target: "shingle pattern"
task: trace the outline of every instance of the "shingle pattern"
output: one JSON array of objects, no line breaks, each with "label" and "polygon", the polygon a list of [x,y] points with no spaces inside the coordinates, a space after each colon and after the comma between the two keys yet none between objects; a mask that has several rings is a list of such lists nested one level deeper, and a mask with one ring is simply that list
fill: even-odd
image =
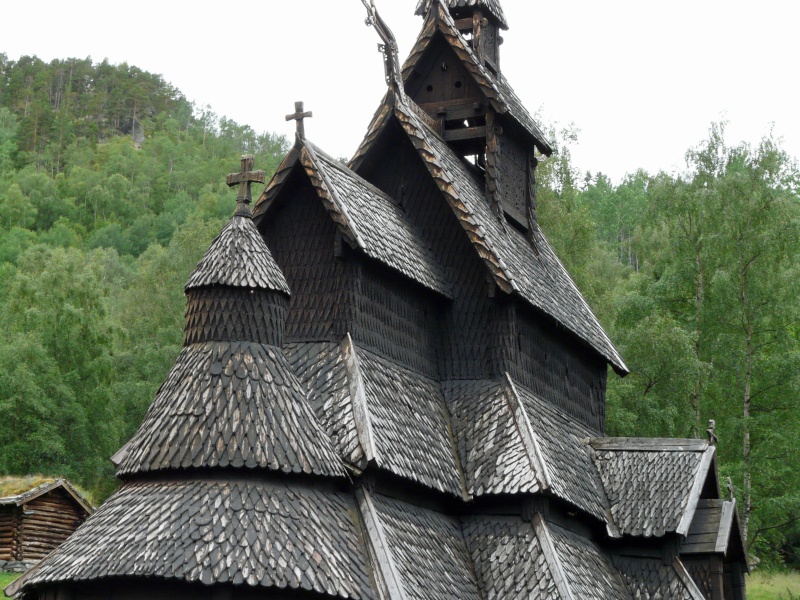
[{"label": "shingle pattern", "polygon": [[148,471],[208,467],[263,468],[288,472],[335,476],[343,475],[343,469],[330,441],[318,422],[305,396],[305,391],[294,375],[282,352],[274,347],[246,342],[222,343],[209,342],[185,347],[158,392],[139,429],[128,445],[128,453],[119,468],[119,476]]},{"label": "shingle pattern", "polygon": [[643,558],[623,556],[614,556],[614,563],[630,590],[631,594],[635,600],[700,600],[687,583],[679,576],[674,564],[665,565],[662,559]]},{"label": "shingle pattern", "polygon": [[128,484],[114,495],[63,545],[41,563],[26,583],[26,587],[49,582],[94,580],[118,576],[153,577],[211,584],[223,583],[253,587],[303,589],[341,598],[370,599],[375,597],[366,568],[365,556],[353,517],[355,506],[350,497],[314,489],[251,481],[233,482],[196,481],[192,482],[160,482]]},{"label": "shingle pattern", "polygon": [[460,458],[465,474],[468,494],[476,496],[506,493],[533,493],[540,491],[541,487],[530,458],[521,439],[519,430],[505,397],[506,391],[497,381],[471,380],[444,382],[443,387],[451,416],[451,422]]},{"label": "shingle pattern", "polygon": [[[488,10],[496,17],[503,27],[507,29],[508,25],[502,8],[499,0],[445,0],[447,7],[452,8],[470,6],[480,6],[484,7]],[[425,15],[430,7],[432,0],[420,0],[415,14],[420,15]]]},{"label": "shingle pattern", "polygon": [[581,535],[549,522],[546,526],[549,530],[557,556],[567,580],[567,584],[575,599],[588,600],[630,600],[631,597],[620,575],[613,565],[611,558],[607,555],[593,542]]},{"label": "shingle pattern", "polygon": [[395,201],[342,164],[309,143],[305,142],[312,150],[311,157],[315,166],[321,172],[324,182],[332,186],[331,192],[348,220],[348,224],[368,256],[398,271],[414,281],[418,282],[432,290],[451,297],[452,291],[441,266],[435,258],[428,243],[421,236],[405,212]]},{"label": "shingle pattern", "polygon": [[560,598],[550,567],[532,525],[517,517],[481,516],[466,518],[463,525],[464,535],[475,567],[475,571],[484,600],[556,600]]},{"label": "shingle pattern", "polygon": [[516,385],[515,388],[526,411],[540,446],[551,484],[551,491],[557,496],[592,514],[604,522],[608,519],[605,495],[599,476],[590,456],[588,444],[584,440],[593,436],[592,432],[538,398],[524,386]]},{"label": "shingle pattern", "polygon": [[360,468],[366,466],[364,450],[360,445],[350,395],[348,376],[340,344],[332,342],[287,343],[283,350],[294,372],[307,390],[309,402],[314,409],[319,421],[330,437],[340,457],[346,462]]},{"label": "shingle pattern", "polygon": [[417,63],[422,57],[433,36],[438,32],[442,34],[469,73],[471,74],[482,91],[500,113],[506,113],[520,124],[534,139],[538,148],[549,157],[553,150],[537,123],[525,108],[508,81],[501,73],[496,75],[487,69],[473,50],[470,43],[458,31],[450,14],[439,10],[429,16],[418,39],[402,69],[404,80],[408,79]]},{"label": "shingle pattern", "polygon": [[284,276],[249,216],[234,216],[214,241],[191,275],[185,287],[186,290],[203,286],[220,285],[280,291],[290,295],[290,289]]},{"label": "shingle pattern", "polygon": [[598,449],[595,453],[595,461],[605,488],[614,522],[622,533],[637,536],[662,536],[666,533],[676,531],[686,510],[693,485],[703,453],[695,451],[635,451]]},{"label": "shingle pattern", "polygon": [[365,391],[375,437],[378,465],[396,474],[441,491],[462,497],[462,485],[455,457],[443,395],[440,385],[432,380],[359,348],[358,353]]},{"label": "shingle pattern", "polygon": [[209,341],[251,341],[280,347],[284,335],[287,300],[282,294],[265,291],[254,292],[245,288],[231,288],[214,286],[187,291],[187,304],[184,331],[184,346]]},{"label": "shingle pattern", "polygon": [[393,562],[400,576],[408,600],[480,600],[470,559],[458,521],[436,512],[384,496],[374,495],[372,499],[388,543]]},{"label": "shingle pattern", "polygon": [[445,194],[462,225],[500,287],[510,292],[514,291],[582,339],[610,362],[618,371],[627,372],[627,368],[608,337],[539,229],[534,227],[535,245],[514,228],[504,226],[493,213],[485,198],[481,187],[461,160],[448,145],[409,111],[399,106],[395,113],[423,159],[440,188]]}]

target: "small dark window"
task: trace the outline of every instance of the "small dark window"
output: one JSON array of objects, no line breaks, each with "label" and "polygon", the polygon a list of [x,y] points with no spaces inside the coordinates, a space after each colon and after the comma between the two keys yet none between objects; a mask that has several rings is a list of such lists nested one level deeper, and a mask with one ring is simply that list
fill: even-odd
[{"label": "small dark window", "polygon": [[459,89],[462,87],[462,82],[460,81],[456,81],[455,83],[455,87]]},{"label": "small dark window", "polygon": [[426,89],[428,92],[432,92],[433,91],[433,87],[432,85],[428,85],[426,88]]}]

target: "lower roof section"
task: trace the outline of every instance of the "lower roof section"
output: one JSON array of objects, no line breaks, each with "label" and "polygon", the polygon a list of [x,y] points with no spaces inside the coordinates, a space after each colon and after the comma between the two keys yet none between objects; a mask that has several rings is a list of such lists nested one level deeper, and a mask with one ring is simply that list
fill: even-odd
[{"label": "lower roof section", "polygon": [[69,540],[19,581],[25,590],[65,582],[76,583],[122,577],[149,578],[206,584],[230,584],[244,588],[303,590],[333,597],[368,600],[376,598],[369,576],[352,496],[303,486],[255,481],[196,481],[128,483],[107,501]]}]

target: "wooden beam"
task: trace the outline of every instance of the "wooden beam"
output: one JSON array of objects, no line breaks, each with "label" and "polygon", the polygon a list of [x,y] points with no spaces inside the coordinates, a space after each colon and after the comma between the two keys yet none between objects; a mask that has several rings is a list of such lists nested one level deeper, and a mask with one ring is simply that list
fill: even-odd
[{"label": "wooden beam", "polygon": [[445,130],[443,136],[445,141],[449,142],[485,138],[487,130],[486,126],[480,126],[478,127],[473,127],[451,130]]}]

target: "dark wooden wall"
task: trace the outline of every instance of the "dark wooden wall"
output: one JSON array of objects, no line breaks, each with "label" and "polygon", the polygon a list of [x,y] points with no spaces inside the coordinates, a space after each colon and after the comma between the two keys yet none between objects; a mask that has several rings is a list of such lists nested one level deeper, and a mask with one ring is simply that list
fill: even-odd
[{"label": "dark wooden wall", "polygon": [[230,288],[209,287],[190,290],[187,295],[187,305],[185,321],[184,345],[209,341],[253,341],[278,347],[282,345],[285,326],[287,301],[283,293],[267,291],[254,291],[242,288]]},{"label": "dark wooden wall", "polygon": [[533,150],[530,143],[513,135],[511,126],[505,126],[503,134],[498,136],[499,154],[496,161],[503,209],[513,220],[519,226],[527,230],[528,224],[529,173]]},{"label": "dark wooden wall", "polygon": [[[494,322],[495,302],[490,296],[491,287],[484,267],[452,211],[407,138],[398,131],[389,129],[379,143],[390,146],[393,160],[364,165],[362,176],[400,202],[415,224],[420,228],[423,238],[430,243],[433,253],[444,269],[445,275],[453,287],[454,299],[446,308],[442,321],[441,351],[439,355],[439,373],[442,380],[491,378],[497,373],[492,362],[490,325]],[[382,154],[376,151],[373,156]]]},{"label": "dark wooden wall", "polygon": [[285,343],[308,341],[341,341],[348,319],[346,312],[351,305],[345,300],[348,293],[345,277],[346,264],[335,256],[336,227],[326,212],[322,202],[304,174],[295,170],[287,184],[297,191],[280,206],[276,206],[261,222],[261,229],[267,243],[277,263],[284,273],[292,293],[287,313]]},{"label": "dark wooden wall", "polygon": [[439,378],[438,357],[441,334],[439,324],[444,313],[443,308],[430,291],[381,265],[365,259],[356,259],[356,264],[348,273],[353,276],[353,297],[356,303],[350,330],[356,344],[394,362],[431,378]]},{"label": "dark wooden wall", "polygon": [[446,106],[448,102],[462,102],[469,100],[476,102],[481,101],[485,98],[470,74],[466,70],[463,65],[447,42],[437,33],[425,55],[416,66],[406,86],[407,93],[424,109],[430,103],[442,103]]},{"label": "dark wooden wall", "polygon": [[390,130],[379,143],[391,146],[395,160],[364,165],[362,175],[401,203],[422,232],[453,285],[455,298],[444,310],[439,367],[441,380],[492,378],[508,371],[513,378],[579,421],[599,432],[604,431],[606,375],[606,364],[580,345],[573,336],[555,327],[550,319],[500,292],[492,295],[493,286],[486,270],[438,188],[432,181],[416,152],[404,136]]},{"label": "dark wooden wall", "polygon": [[18,518],[21,511],[17,506],[13,505],[0,506],[0,560],[5,561],[17,560],[18,550],[18,537],[19,533],[18,522]]}]

